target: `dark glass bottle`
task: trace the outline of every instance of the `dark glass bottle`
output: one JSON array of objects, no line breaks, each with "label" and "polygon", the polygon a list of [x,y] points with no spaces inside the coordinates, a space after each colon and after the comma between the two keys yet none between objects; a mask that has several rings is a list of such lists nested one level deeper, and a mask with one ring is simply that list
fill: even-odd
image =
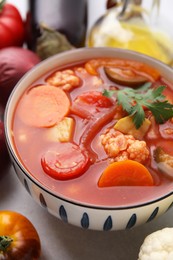
[{"label": "dark glass bottle", "polygon": [[76,47],[80,47],[84,45],[87,27],[87,0],[53,0],[49,1],[45,0],[28,0],[28,12],[26,22],[26,38],[27,44],[29,49],[35,50],[37,38],[41,35],[40,24],[42,23],[51,28],[61,33],[66,36],[68,40],[72,45]]}]

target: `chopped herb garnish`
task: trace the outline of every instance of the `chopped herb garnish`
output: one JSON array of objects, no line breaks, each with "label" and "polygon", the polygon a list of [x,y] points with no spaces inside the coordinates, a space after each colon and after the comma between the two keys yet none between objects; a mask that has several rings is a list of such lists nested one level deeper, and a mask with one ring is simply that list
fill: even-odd
[{"label": "chopped herb garnish", "polygon": [[145,119],[145,114],[144,107],[148,108],[151,112],[155,118],[156,122],[159,124],[161,124],[165,122],[172,117],[173,117],[173,104],[169,103],[165,96],[164,97],[163,92],[165,88],[165,86],[160,86],[156,88],[149,88],[151,87],[151,83],[147,83],[137,89],[129,88],[129,87],[119,90],[104,90],[103,95],[110,97],[114,95],[116,95],[118,102],[119,105],[122,105],[123,109],[130,115],[133,117],[133,121],[137,129],[140,127]]}]

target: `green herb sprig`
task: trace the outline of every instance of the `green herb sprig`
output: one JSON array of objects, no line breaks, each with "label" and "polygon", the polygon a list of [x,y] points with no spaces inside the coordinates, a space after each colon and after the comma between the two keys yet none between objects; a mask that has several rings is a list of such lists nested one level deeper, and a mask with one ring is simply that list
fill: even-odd
[{"label": "green herb sprig", "polygon": [[173,105],[169,103],[165,96],[164,97],[163,92],[165,88],[165,86],[160,86],[156,88],[149,88],[151,87],[151,83],[146,83],[138,89],[134,89],[129,87],[119,90],[104,90],[103,95],[108,96],[106,97],[111,97],[116,94],[117,100],[119,105],[122,105],[123,109],[130,115],[133,117],[133,121],[136,128],[139,129],[145,119],[145,114],[144,107],[148,108],[150,110],[158,124],[161,124],[165,122],[172,117],[173,117]]}]

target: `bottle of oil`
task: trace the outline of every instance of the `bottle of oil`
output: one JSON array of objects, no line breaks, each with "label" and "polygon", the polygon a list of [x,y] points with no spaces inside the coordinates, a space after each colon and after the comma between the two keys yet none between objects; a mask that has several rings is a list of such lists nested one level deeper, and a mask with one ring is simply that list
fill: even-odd
[{"label": "bottle of oil", "polygon": [[[160,15],[160,9],[162,6],[161,0],[142,0],[124,0],[118,1],[111,0],[107,5],[108,8],[106,12],[94,25],[88,33],[87,42],[88,47],[96,47],[105,46],[123,48],[143,53],[153,57],[160,60],[168,65],[172,65],[173,61],[173,31],[169,30],[172,26],[167,16],[166,18]],[[113,5],[113,1],[115,2],[115,6]]]}]

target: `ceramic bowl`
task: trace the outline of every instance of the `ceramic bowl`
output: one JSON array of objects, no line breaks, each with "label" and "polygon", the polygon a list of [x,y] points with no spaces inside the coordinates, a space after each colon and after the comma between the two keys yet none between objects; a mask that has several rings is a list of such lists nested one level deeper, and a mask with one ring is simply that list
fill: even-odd
[{"label": "ceramic bowl", "polygon": [[25,75],[18,83],[11,94],[6,107],[5,116],[5,132],[8,150],[16,173],[20,181],[27,191],[38,204],[46,209],[50,213],[63,221],[85,229],[99,230],[101,231],[126,230],[151,221],[167,211],[172,206],[173,200],[173,186],[167,190],[163,191],[160,196],[154,197],[150,200],[145,200],[140,203],[136,197],[136,202],[130,205],[114,206],[103,206],[86,204],[80,203],[69,198],[65,198],[56,193],[52,190],[45,187],[28,172],[21,162],[19,156],[15,150],[11,128],[13,118],[13,114],[17,103],[24,90],[29,86],[37,79],[51,70],[56,67],[74,62],[97,57],[115,57],[142,61],[154,67],[160,71],[164,77],[173,83],[173,72],[171,68],[162,63],[147,56],[134,52],[120,49],[106,48],[83,48],[70,51],[59,54],[47,59],[36,66]]}]

